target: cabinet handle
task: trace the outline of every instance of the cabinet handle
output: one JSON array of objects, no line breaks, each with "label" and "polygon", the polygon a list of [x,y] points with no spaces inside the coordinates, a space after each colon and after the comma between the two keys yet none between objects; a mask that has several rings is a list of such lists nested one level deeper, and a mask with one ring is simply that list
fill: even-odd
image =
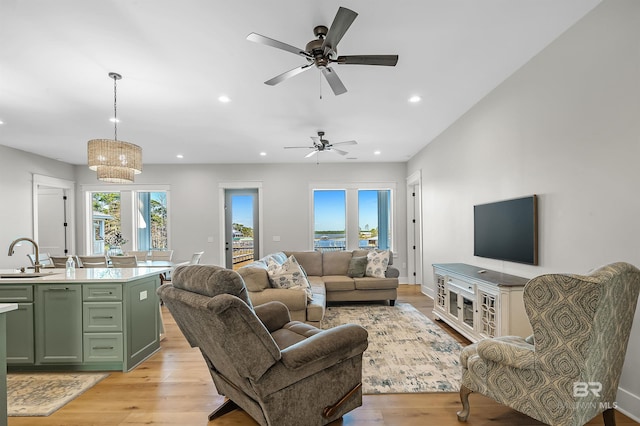
[{"label": "cabinet handle", "polygon": [[113,316],[93,316],[92,319],[113,319]]},{"label": "cabinet handle", "polygon": [[114,294],[110,291],[95,291],[94,290],[93,295],[109,295]]},{"label": "cabinet handle", "polygon": [[68,291],[71,289],[69,288],[50,288],[45,291]]},{"label": "cabinet handle", "polygon": [[112,346],[97,346],[99,347],[94,347],[91,349],[98,350],[112,350],[115,348]]}]

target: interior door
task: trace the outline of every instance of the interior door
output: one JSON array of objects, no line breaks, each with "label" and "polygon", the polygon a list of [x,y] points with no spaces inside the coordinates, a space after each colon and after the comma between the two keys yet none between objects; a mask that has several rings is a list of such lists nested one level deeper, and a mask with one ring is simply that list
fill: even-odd
[{"label": "interior door", "polygon": [[248,263],[259,257],[258,249],[259,247],[258,192],[258,188],[248,188],[244,189],[225,189],[225,267],[231,269],[236,269],[244,264]]}]

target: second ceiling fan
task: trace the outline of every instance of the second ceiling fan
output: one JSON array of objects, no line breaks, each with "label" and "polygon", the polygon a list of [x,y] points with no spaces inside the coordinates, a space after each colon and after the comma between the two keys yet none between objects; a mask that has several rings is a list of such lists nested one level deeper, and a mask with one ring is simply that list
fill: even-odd
[{"label": "second ceiling fan", "polygon": [[288,146],[283,148],[288,149],[295,149],[300,148],[309,149],[313,150],[304,156],[308,158],[321,152],[335,152],[343,156],[348,154],[348,152],[335,148],[336,145],[354,145],[358,143],[354,140],[346,141],[343,142],[331,143],[327,140],[322,138],[326,133],[323,131],[317,131],[318,136],[312,136],[311,138],[313,141],[313,146]]},{"label": "second ceiling fan", "polygon": [[334,70],[329,66],[331,63],[361,65],[395,66],[398,60],[398,55],[360,55],[338,56],[337,51],[338,44],[358,14],[350,9],[340,7],[330,28],[321,25],[315,27],[313,32],[317,39],[310,41],[304,50],[285,43],[254,33],[248,35],[247,40],[284,50],[304,57],[309,63],[283,73],[264,82],[268,85],[275,85],[308,69],[314,65],[321,71],[335,95],[346,93],[346,88]]}]

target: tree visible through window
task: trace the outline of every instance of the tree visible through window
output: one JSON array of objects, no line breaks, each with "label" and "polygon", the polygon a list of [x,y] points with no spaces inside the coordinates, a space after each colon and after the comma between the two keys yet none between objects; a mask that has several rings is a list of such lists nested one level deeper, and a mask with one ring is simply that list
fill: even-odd
[{"label": "tree visible through window", "polygon": [[137,221],[138,237],[138,250],[160,250],[168,248],[167,209],[167,199],[166,192],[138,192],[138,217]]}]

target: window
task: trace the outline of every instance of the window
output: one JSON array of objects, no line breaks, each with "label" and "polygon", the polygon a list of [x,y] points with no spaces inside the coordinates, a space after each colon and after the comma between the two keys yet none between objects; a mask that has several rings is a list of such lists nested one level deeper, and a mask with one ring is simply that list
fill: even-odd
[{"label": "window", "polygon": [[115,255],[134,250],[160,250],[169,248],[168,215],[168,190],[148,190],[142,186],[111,189],[115,187],[110,185],[107,192],[104,186],[94,185],[85,185],[82,189],[86,195],[87,221],[85,225],[85,246],[84,253],[89,254],[102,254]]},{"label": "window", "polygon": [[389,249],[391,245],[390,200],[390,190],[358,190],[359,237],[359,248],[366,248]]},{"label": "window", "polygon": [[313,190],[314,210],[314,227],[313,246],[314,250],[325,251],[338,251],[346,249],[346,192],[343,190]]},{"label": "window", "polygon": [[121,231],[120,192],[93,192],[91,196],[92,212],[91,219],[93,230],[92,234],[93,238],[91,250],[91,254],[100,254],[111,253],[114,251],[119,251],[124,243]]},{"label": "window", "polygon": [[332,251],[362,248],[392,249],[393,211],[392,195],[396,185],[392,183],[384,185],[361,183],[348,185],[344,188],[337,189],[327,188],[328,185],[311,185],[312,195],[313,228],[312,233],[313,249],[321,251]]},{"label": "window", "polygon": [[137,233],[137,250],[164,250],[168,249],[167,212],[167,193],[163,191],[161,192],[137,192],[137,219],[136,223]]}]

